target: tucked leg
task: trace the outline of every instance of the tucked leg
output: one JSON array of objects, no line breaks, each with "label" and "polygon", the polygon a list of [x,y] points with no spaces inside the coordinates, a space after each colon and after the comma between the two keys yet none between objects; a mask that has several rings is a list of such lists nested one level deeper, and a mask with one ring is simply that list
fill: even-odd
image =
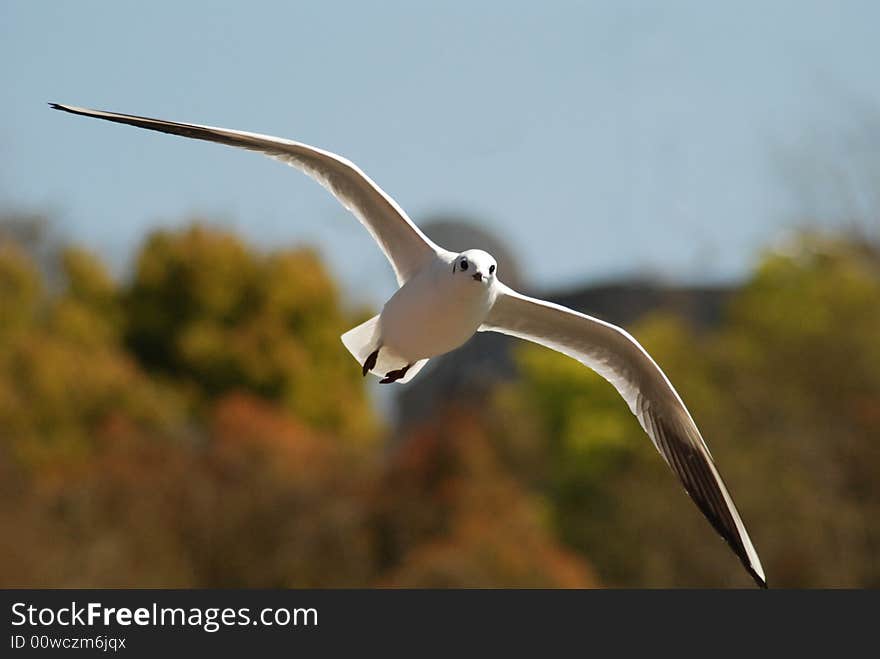
[{"label": "tucked leg", "polygon": [[385,384],[392,383],[404,377],[409,368],[410,368],[411,364],[408,364],[402,368],[388,372],[383,379],[380,380],[380,383]]},{"label": "tucked leg", "polygon": [[365,361],[363,365],[362,372],[364,377],[374,368],[376,364],[380,348],[378,348],[371,353]]}]

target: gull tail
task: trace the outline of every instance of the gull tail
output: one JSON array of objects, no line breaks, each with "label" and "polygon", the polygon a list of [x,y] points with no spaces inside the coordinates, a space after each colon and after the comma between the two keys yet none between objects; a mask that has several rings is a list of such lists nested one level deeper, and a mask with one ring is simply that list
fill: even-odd
[{"label": "gull tail", "polygon": [[345,333],[341,337],[342,342],[356,360],[362,365],[368,357],[379,345],[379,314]]},{"label": "gull tail", "polygon": [[[379,348],[378,358],[374,367],[371,371],[374,375],[380,378],[384,377],[386,373],[406,367],[408,364],[406,360],[398,356],[390,349],[381,345],[379,322],[380,315],[376,315],[372,318],[348,331],[341,336],[342,342],[359,364],[363,365],[372,352]],[[409,382],[427,362],[428,358],[416,362],[409,367],[404,377],[396,381],[402,383]]]}]

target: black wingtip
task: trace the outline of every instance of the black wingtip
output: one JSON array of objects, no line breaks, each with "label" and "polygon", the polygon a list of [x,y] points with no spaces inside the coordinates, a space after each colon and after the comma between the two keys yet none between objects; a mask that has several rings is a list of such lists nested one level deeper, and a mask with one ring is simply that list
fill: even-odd
[{"label": "black wingtip", "polygon": [[51,109],[62,111],[73,114],[78,114],[80,115],[85,114],[82,109],[72,106],[65,105],[60,103],[50,102],[48,104]]},{"label": "black wingtip", "polygon": [[760,575],[753,569],[747,565],[745,567],[759,588],[764,589],[769,589],[766,579]]}]

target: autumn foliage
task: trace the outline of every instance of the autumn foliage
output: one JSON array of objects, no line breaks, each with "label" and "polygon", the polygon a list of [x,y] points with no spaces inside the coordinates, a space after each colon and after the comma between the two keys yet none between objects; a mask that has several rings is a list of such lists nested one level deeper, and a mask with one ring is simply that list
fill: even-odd
[{"label": "autumn foliage", "polygon": [[[128,276],[112,277],[98,256],[80,248],[45,249],[10,233],[0,235],[0,580],[3,586],[438,587],[749,586],[748,576],[684,494],[618,395],[606,382],[574,361],[534,345],[516,347],[517,379],[499,386],[478,405],[437,400],[432,413],[398,436],[373,411],[360,370],[339,343],[340,334],[367,316],[348,309],[317,254],[305,248],[260,252],[226,231],[195,224],[147,236]],[[660,311],[629,328],[658,360],[690,407],[730,487],[762,557],[771,586],[880,586],[880,271],[880,254],[870,243],[841,236],[804,235],[765,255],[756,270],[734,295],[719,326],[697,331],[682,317]]]},{"label": "autumn foliage", "polygon": [[216,587],[459,586],[590,586],[598,583],[584,557],[564,547],[555,536],[538,499],[507,472],[494,453],[481,420],[462,410],[462,424],[427,424],[395,452],[385,446],[383,425],[372,412],[358,366],[342,348],[338,336],[364,318],[343,308],[336,287],[315,252],[305,249],[260,253],[230,233],[195,224],[185,230],[157,232],[146,239],[126,280],[112,278],[98,257],[76,247],[41,256],[7,235],[0,249],[0,583],[7,586],[212,586]]}]

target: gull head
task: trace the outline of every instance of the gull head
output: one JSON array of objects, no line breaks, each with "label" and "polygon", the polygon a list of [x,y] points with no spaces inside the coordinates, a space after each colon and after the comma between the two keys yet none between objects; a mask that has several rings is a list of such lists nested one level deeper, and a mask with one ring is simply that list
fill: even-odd
[{"label": "gull head", "polygon": [[482,250],[476,249],[472,249],[463,252],[458,255],[453,262],[453,274],[457,277],[468,278],[488,286],[495,278],[497,270],[497,263],[494,257]]}]

